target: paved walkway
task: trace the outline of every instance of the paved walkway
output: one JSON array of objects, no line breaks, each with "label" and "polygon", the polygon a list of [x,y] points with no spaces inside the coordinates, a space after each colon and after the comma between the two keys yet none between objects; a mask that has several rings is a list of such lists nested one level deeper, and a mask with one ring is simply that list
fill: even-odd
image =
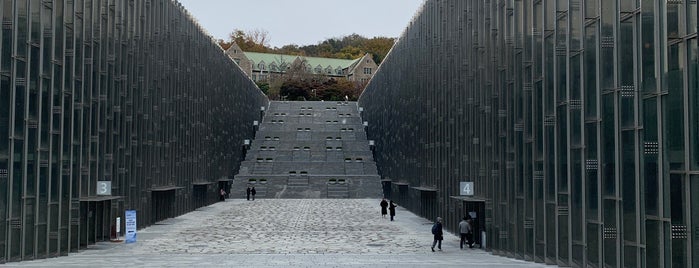
[{"label": "paved walkway", "polygon": [[480,267],[547,267],[543,265],[495,256],[479,249],[459,249],[457,236],[447,233],[443,242],[443,251],[431,252],[432,236],[430,232],[431,222],[398,207],[396,221],[392,222],[380,216],[379,200],[369,199],[329,199],[309,200],[259,199],[255,201],[232,199],[203,208],[179,217],[161,222],[138,232],[138,242],[134,244],[112,243],[99,243],[86,250],[63,257],[7,264],[8,266],[29,267],[51,266],[60,267],[179,267],[193,266],[206,267],[422,267],[430,266],[449,267],[461,266]]}]

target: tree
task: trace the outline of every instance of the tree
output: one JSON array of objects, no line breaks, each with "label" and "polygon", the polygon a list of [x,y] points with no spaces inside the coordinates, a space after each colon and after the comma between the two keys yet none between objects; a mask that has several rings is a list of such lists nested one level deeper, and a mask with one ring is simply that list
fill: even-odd
[{"label": "tree", "polygon": [[228,42],[223,40],[224,39],[218,39],[217,42],[221,47],[223,50],[227,50],[228,49],[232,46],[232,42]]},{"label": "tree", "polygon": [[269,47],[269,33],[265,30],[257,29],[245,31],[239,29],[235,29],[234,31],[229,34],[229,42],[235,42],[243,51],[250,52],[261,52],[266,53],[272,51]]},{"label": "tree", "polygon": [[298,80],[286,80],[282,85],[279,94],[284,97],[288,100],[307,100],[310,96],[310,90],[312,86],[308,81]]},{"label": "tree", "polygon": [[292,44],[288,45],[287,45],[280,47],[282,48],[275,49],[275,53],[290,55],[292,55],[305,56],[304,51],[301,50],[298,45]]},{"label": "tree", "polygon": [[348,59],[356,59],[361,57],[365,54],[364,50],[361,49],[350,45],[350,46],[343,47],[340,51],[334,54],[333,53],[333,58]]},{"label": "tree", "polygon": [[362,48],[365,51],[372,54],[374,60],[377,64],[381,63],[395,43],[395,38],[381,37],[374,37],[374,38],[367,40]]},{"label": "tree", "polygon": [[269,93],[270,88],[270,84],[266,82],[256,82],[256,84],[264,94],[268,95]]}]

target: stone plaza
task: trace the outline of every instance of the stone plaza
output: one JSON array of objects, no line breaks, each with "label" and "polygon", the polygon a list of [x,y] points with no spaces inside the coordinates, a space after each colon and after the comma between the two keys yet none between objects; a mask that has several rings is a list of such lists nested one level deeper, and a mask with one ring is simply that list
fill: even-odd
[{"label": "stone plaza", "polygon": [[181,267],[189,266],[210,267],[426,267],[547,267],[543,265],[496,256],[478,248],[460,250],[458,235],[446,232],[441,251],[431,252],[431,221],[417,216],[399,206],[393,222],[380,215],[379,199],[258,199],[252,202],[241,199],[229,199],[178,217],[169,219],[138,231],[136,244],[105,242],[92,245],[85,250],[62,257],[6,264],[12,267]]}]

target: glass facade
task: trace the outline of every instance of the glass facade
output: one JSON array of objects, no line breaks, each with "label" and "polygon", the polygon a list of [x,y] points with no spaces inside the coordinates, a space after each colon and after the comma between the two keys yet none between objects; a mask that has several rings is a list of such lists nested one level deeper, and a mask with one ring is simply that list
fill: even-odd
[{"label": "glass facade", "polygon": [[[267,106],[267,98],[208,35],[202,30],[178,3],[168,0],[0,0],[1,27],[0,32],[0,263],[64,255],[98,241],[109,240],[113,235],[115,217],[123,216],[125,208],[138,210],[138,226],[142,227],[216,201],[218,190],[236,173],[243,156],[242,143],[253,136],[253,121],[260,119],[260,106]],[[111,182],[111,195],[98,195],[98,180]]]},{"label": "glass facade", "polygon": [[[445,217],[445,226],[453,231],[463,214],[464,200],[483,200],[487,246],[494,253],[527,260],[574,267],[699,267],[699,88],[697,26],[697,1],[607,0],[472,0],[428,0],[392,49],[359,100],[370,139],[375,140],[376,161],[390,197],[425,218]],[[459,181],[474,181],[474,198],[460,197]]]}]

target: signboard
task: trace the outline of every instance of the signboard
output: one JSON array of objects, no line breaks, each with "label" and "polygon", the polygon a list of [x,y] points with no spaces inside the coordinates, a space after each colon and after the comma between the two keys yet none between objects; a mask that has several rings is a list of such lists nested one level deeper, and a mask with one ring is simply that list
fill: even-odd
[{"label": "signboard", "polygon": [[473,182],[460,182],[460,195],[473,196],[474,194],[474,187]]},{"label": "signboard", "polygon": [[125,213],[125,243],[136,243],[137,231],[136,214],[136,210],[126,210]]},{"label": "signboard", "polygon": [[97,181],[96,188],[96,195],[104,195],[108,196],[111,195],[111,191],[112,189],[111,185],[111,181]]},{"label": "signboard", "polygon": [[117,235],[119,235],[121,231],[120,224],[121,226],[121,217],[117,217],[116,220],[116,231]]}]

